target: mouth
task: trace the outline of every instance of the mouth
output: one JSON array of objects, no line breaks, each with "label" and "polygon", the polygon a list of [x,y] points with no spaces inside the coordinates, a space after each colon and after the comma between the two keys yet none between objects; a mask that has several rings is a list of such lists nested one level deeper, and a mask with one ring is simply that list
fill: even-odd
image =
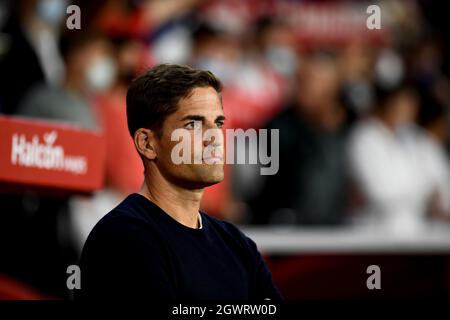
[{"label": "mouth", "polygon": [[203,162],[207,164],[221,164],[223,159],[223,158],[218,156],[214,156],[212,157],[207,157],[203,158]]},{"label": "mouth", "polygon": [[223,151],[219,148],[215,148],[208,156],[204,157],[203,158],[203,162],[207,164],[219,164],[223,163]]}]

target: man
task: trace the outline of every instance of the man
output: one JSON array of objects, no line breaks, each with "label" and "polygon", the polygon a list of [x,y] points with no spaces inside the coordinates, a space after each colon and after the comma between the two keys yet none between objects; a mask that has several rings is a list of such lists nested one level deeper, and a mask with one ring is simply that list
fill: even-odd
[{"label": "man", "polygon": [[362,213],[357,216],[360,223],[375,230],[382,230],[397,235],[414,235],[426,226],[426,214],[435,202],[436,198],[447,197],[446,184],[441,178],[448,177],[446,165],[441,167],[441,157],[439,150],[425,133],[415,124],[419,105],[418,97],[413,87],[401,83],[391,88],[377,88],[377,103],[372,116],[360,122],[352,132],[349,142],[348,150],[350,169],[353,178],[365,202],[360,209]]},{"label": "man", "polygon": [[338,99],[340,73],[335,55],[324,52],[318,52],[304,58],[298,77],[298,86],[297,93],[291,104],[265,125],[268,130],[278,129],[280,133],[279,153],[280,167],[278,174],[264,177],[261,190],[250,202],[253,214],[252,218],[253,224],[262,224],[323,226],[340,224],[345,211],[346,177],[345,169],[346,113]]},{"label": "man", "polygon": [[136,148],[143,161],[145,180],[139,193],[131,194],[96,225],[89,236],[84,247],[81,260],[82,298],[101,298],[148,299],[152,301],[248,299],[252,300],[281,299],[280,294],[273,283],[271,275],[254,242],[229,223],[218,220],[199,211],[200,201],[205,187],[215,184],[223,180],[223,138],[203,141],[204,147],[213,147],[213,152],[202,157],[200,165],[195,163],[200,151],[193,148],[188,163],[174,164],[173,149],[181,142],[172,140],[172,133],[178,129],[186,129],[193,141],[200,123],[203,133],[210,129],[222,133],[221,128],[225,120],[220,97],[221,83],[211,72],[192,69],[185,66],[164,64],[155,67],[136,79],[127,92],[127,110],[128,126]]}]

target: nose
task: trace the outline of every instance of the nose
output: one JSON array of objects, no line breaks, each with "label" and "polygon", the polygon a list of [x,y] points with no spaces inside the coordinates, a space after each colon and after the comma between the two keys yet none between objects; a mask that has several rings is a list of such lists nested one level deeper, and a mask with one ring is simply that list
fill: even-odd
[{"label": "nose", "polygon": [[204,147],[210,146],[216,148],[214,147],[219,147],[223,145],[223,134],[222,130],[218,128],[213,128],[215,129],[208,129],[208,130],[204,132],[204,136],[203,143]]}]

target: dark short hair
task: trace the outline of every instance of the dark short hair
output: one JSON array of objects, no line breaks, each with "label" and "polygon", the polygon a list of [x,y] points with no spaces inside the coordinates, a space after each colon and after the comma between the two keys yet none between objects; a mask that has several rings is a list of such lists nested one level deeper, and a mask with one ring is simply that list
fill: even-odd
[{"label": "dark short hair", "polygon": [[104,43],[108,44],[109,40],[101,33],[96,31],[90,32],[78,32],[80,33],[68,32],[64,33],[59,41],[59,49],[63,58],[66,63],[70,56],[75,54],[79,52],[83,52],[86,48],[93,44],[98,43]]},{"label": "dark short hair", "polygon": [[209,71],[195,69],[188,66],[172,64],[160,64],[150,69],[135,79],[131,84],[128,90],[126,98],[127,112],[127,119],[129,132],[132,137],[139,128],[147,128],[155,131],[160,137],[162,127],[166,118],[178,110],[178,103],[180,99],[188,97],[194,88],[201,87],[213,87],[219,94],[222,89],[222,85],[220,81],[214,74]]},{"label": "dark short hair", "polygon": [[410,95],[414,97],[414,98],[418,98],[416,91],[414,87],[411,83],[407,82],[401,83],[394,85],[390,87],[384,87],[378,84],[375,85],[375,91],[374,89],[376,101],[376,109],[380,110],[384,110],[389,107],[389,103],[395,98],[400,95],[405,93]]}]

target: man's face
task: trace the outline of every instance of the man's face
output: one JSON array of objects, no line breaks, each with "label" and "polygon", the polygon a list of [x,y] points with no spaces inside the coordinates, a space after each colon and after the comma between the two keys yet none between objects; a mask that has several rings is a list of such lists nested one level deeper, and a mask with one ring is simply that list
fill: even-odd
[{"label": "man's face", "polygon": [[312,61],[305,63],[301,72],[300,85],[300,89],[298,93],[299,102],[303,112],[307,114],[313,114],[319,111],[319,109],[324,103],[324,102],[328,104],[329,100],[336,96],[339,86],[339,75],[337,67],[333,61],[323,60],[324,61]]},{"label": "man's face", "polygon": [[394,120],[396,126],[401,127],[402,125],[406,125],[414,122],[416,118],[418,109],[417,101],[414,95],[407,91],[405,91],[400,93],[395,97],[392,100],[390,107],[390,111],[393,115]]},{"label": "man's face", "polygon": [[[157,139],[156,148],[156,157],[155,162],[162,174],[171,182],[182,187],[193,189],[197,189],[206,187],[222,181],[224,177],[223,165],[224,151],[224,147],[222,126],[224,121],[224,116],[219,95],[213,87],[199,87],[194,89],[188,97],[180,100],[178,104],[178,110],[174,113],[167,117],[163,125],[161,138]],[[171,154],[175,146],[181,143],[178,141],[172,141],[171,137],[173,132],[178,129],[185,129],[187,134],[190,138],[190,148],[185,149],[181,152],[190,152],[190,163],[175,164]],[[212,141],[202,141],[204,131],[211,129],[214,135],[220,139],[209,139]],[[203,151],[207,146],[212,152],[207,154]],[[196,156],[202,163],[196,164],[194,160]],[[194,147],[195,139],[199,142]],[[197,128],[200,124],[202,129]]]}]

